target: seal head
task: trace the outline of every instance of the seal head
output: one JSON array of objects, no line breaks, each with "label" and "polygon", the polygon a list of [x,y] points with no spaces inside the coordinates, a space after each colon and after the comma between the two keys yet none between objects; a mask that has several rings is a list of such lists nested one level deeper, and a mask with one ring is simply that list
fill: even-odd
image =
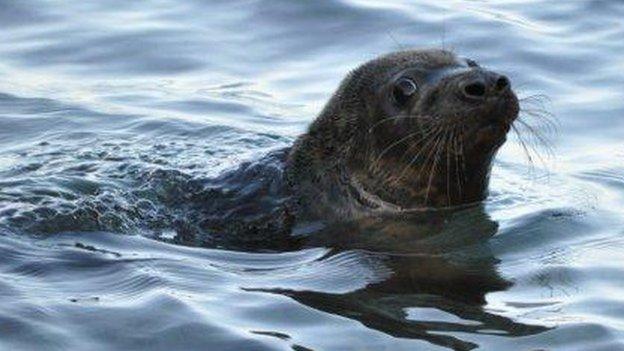
[{"label": "seal head", "polygon": [[408,210],[453,207],[478,202],[486,198],[492,161],[519,112],[518,100],[507,77],[482,67],[473,60],[462,58],[449,51],[433,49],[396,52],[373,60],[359,67],[347,76],[307,132],[297,140],[288,157],[286,168],[288,179],[305,213],[326,218],[354,218],[373,213],[403,212]]}]

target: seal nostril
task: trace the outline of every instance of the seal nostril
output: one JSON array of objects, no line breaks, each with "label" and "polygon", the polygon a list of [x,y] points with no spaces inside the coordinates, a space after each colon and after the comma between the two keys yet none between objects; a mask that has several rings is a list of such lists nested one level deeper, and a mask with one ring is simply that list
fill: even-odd
[{"label": "seal nostril", "polygon": [[469,97],[476,98],[480,98],[484,96],[486,92],[486,87],[484,83],[482,82],[474,82],[469,84],[464,87],[464,94]]},{"label": "seal nostril", "polygon": [[500,92],[505,90],[509,88],[510,84],[510,82],[508,78],[504,76],[502,76],[498,78],[496,82],[496,90]]}]

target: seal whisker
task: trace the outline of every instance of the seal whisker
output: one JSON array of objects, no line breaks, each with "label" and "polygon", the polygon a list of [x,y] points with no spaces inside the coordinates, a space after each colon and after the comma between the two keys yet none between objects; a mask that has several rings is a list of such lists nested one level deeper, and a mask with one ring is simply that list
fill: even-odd
[{"label": "seal whisker", "polygon": [[368,130],[369,134],[373,132],[375,128],[384,123],[390,121],[402,119],[409,119],[424,120],[428,120],[429,118],[422,116],[420,116],[405,114],[403,115],[398,115],[386,118],[383,119],[373,124]]},{"label": "seal whisker", "polygon": [[520,138],[521,133],[518,127],[514,126],[516,134],[523,145],[523,148],[527,148],[527,152],[530,150],[539,160],[541,164],[545,167],[547,167],[547,163],[546,159],[554,157],[554,149],[549,141],[539,132],[525,122],[517,119],[517,121],[521,127],[525,128],[531,138],[527,141],[524,137]]},{"label": "seal whisker", "polygon": [[522,104],[520,109],[520,113],[528,116],[540,121],[540,122],[552,124],[554,126],[558,126],[558,122],[554,115],[547,108],[541,107],[527,106],[527,104]]},{"label": "seal whisker", "polygon": [[456,130],[454,130],[455,136],[453,142],[453,147],[455,158],[455,173],[456,181],[458,189],[458,194],[460,198],[463,196],[462,181],[462,180],[460,176],[460,164],[459,160],[460,156],[459,143],[459,135]]},{"label": "seal whisker", "polygon": [[547,104],[550,104],[550,100],[548,96],[541,94],[536,94],[528,96],[519,99],[520,109],[520,117],[526,116],[531,117],[538,121],[553,132],[557,130],[558,122],[555,116],[551,113],[547,107]]},{"label": "seal whisker", "polygon": [[[435,130],[429,137],[429,138],[425,144],[423,144],[416,154],[410,161],[403,169],[399,176],[394,179],[392,183],[396,184],[402,179],[405,174],[417,159],[421,156],[423,151],[425,150],[427,146],[431,144],[435,145],[438,139],[438,135],[441,133],[442,129],[440,126],[436,126]],[[423,163],[423,167],[427,162],[432,152],[431,151]],[[420,170],[419,173],[417,177],[420,177]]]},{"label": "seal whisker", "polygon": [[533,168],[534,164],[533,159],[524,140],[521,135],[521,134],[518,130],[515,125],[512,124],[511,127],[517,137],[519,142],[523,149],[526,157],[527,157],[530,167]]},{"label": "seal whisker", "polygon": [[[403,154],[399,159],[399,163],[403,163],[403,159],[415,148],[418,146],[421,146],[421,152],[429,144],[435,139],[435,134],[437,134],[442,125],[441,123],[433,123],[425,129],[421,129],[422,137],[416,140]],[[384,174],[389,177],[387,178],[391,184],[395,184],[399,182],[401,178],[403,173],[405,173],[416,159],[418,155],[408,163],[403,170],[402,174],[399,176],[388,176],[389,171]]]},{"label": "seal whisker", "polygon": [[515,134],[529,162],[531,169],[534,167],[533,156],[537,157],[542,165],[546,168],[547,164],[546,160],[555,156],[554,147],[551,141],[552,137],[557,134],[559,123],[555,116],[550,112],[546,106],[551,101],[546,95],[540,94],[535,94],[518,99],[520,106],[519,115],[512,126]]},{"label": "seal whisker", "polygon": [[449,138],[448,142],[446,146],[446,185],[447,201],[447,205],[449,205],[449,207],[451,203],[450,184],[451,162],[451,151],[452,141],[454,140],[456,127],[455,126],[450,130],[449,134]]},{"label": "seal whisker", "polygon": [[534,128],[540,128],[544,130],[544,132],[551,134],[556,134],[558,129],[558,122],[553,115],[546,111],[534,109],[522,109],[519,116],[518,120],[524,120],[528,125],[529,121],[529,117],[531,122],[536,122]]},{"label": "seal whisker", "polygon": [[443,133],[440,138],[440,142],[436,148],[437,149],[434,157],[432,160],[432,165],[430,170],[429,175],[428,183],[426,191],[424,204],[428,204],[429,196],[434,175],[437,173],[437,167],[439,163],[440,159],[440,154],[446,144],[448,137],[449,136],[445,133],[448,132],[448,127],[443,129]]},{"label": "seal whisker", "polygon": [[532,135],[539,144],[541,146],[545,149],[549,156],[555,155],[552,144],[544,134],[540,131],[526,122],[521,119],[518,119],[517,122],[522,126]]},{"label": "seal whisker", "polygon": [[401,163],[407,154],[408,155],[412,150],[414,148],[420,145],[420,143],[425,141],[435,133],[436,133],[438,129],[442,127],[442,123],[431,123],[433,124],[427,127],[428,128],[420,129],[421,134],[422,132],[422,137],[419,139],[408,148],[403,154],[400,159]]},{"label": "seal whisker", "polygon": [[[393,148],[415,136],[419,136],[421,133],[421,131],[417,131],[409,134],[406,136],[394,142],[387,147],[376,157],[371,166],[371,169],[376,169],[380,162],[383,157],[388,152]],[[416,140],[412,146],[416,145],[423,140],[429,135],[426,131],[421,139]],[[429,132],[433,127],[428,130]]]},{"label": "seal whisker", "polygon": [[550,99],[547,95],[543,94],[531,94],[533,95],[529,95],[522,97],[518,97],[518,101],[522,103],[529,102],[538,103],[538,104],[542,105],[547,102],[549,103]]},{"label": "seal whisker", "polygon": [[435,142],[433,143],[431,148],[425,159],[423,161],[419,170],[418,171],[416,178],[420,181],[422,172],[426,170],[428,162],[433,162],[432,156],[433,157],[437,154],[438,146],[442,140],[442,138],[444,134],[444,126],[441,126],[441,127],[435,138]]}]

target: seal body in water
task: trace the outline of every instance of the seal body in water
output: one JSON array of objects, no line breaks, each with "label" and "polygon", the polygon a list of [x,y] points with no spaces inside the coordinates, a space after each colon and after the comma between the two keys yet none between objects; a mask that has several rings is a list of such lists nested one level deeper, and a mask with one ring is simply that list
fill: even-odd
[{"label": "seal body in water", "polygon": [[248,163],[214,180],[205,200],[203,227],[213,234],[229,232],[265,240],[259,233],[287,233],[301,223],[348,221],[379,215],[383,216],[435,208],[450,208],[479,202],[486,197],[492,161],[519,112],[519,104],[507,77],[482,67],[474,61],[444,50],[430,49],[395,52],[369,61],[353,71],[346,77],[307,132],[299,137],[291,148],[276,151],[257,161]]}]

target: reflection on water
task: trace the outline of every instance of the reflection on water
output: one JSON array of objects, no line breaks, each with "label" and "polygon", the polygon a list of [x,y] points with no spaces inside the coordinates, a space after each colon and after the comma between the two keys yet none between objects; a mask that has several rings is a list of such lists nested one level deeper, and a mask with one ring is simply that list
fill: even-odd
[{"label": "reflection on water", "polygon": [[[396,337],[424,340],[433,344],[459,350],[470,350],[476,348],[478,344],[447,334],[452,333],[493,334],[514,337],[536,334],[548,330],[545,326],[523,324],[484,310],[486,294],[507,289],[512,283],[499,275],[495,265],[500,262],[489,249],[487,240],[496,233],[498,227],[482,209],[478,207],[454,213],[420,213],[411,218],[386,220],[369,225],[361,223],[354,224],[354,228],[333,228],[327,236],[317,235],[313,238],[317,244],[328,238],[338,238],[339,242],[332,242],[331,247],[341,247],[327,254],[327,261],[342,254],[344,249],[356,247],[372,249],[385,249],[387,253],[377,253],[369,251],[356,251],[349,258],[374,271],[387,273],[383,279],[372,281],[362,289],[340,294],[306,290],[270,289],[255,290],[285,295],[303,304],[319,310],[357,320],[367,327],[375,329]],[[380,236],[384,237],[381,248],[370,240],[379,241]],[[434,318],[428,319],[432,310]]]},{"label": "reflection on water", "polygon": [[[404,1],[335,0],[319,1],[259,0],[175,1],[171,0],[82,2],[32,0],[0,3],[0,298],[0,349],[21,350],[145,349],[284,350],[619,350],[624,348],[623,254],[624,146],[621,141],[624,117],[623,33],[624,2],[595,0],[564,1]],[[205,201],[216,176],[239,164],[288,145],[304,130],[348,71],[381,53],[413,46],[444,46],[508,75],[521,98],[544,94],[548,103],[529,108],[548,110],[559,123],[553,158],[533,156],[533,169],[528,168],[521,141],[512,136],[499,154],[493,169],[491,195],[482,207],[341,224],[282,242],[270,239],[247,246],[209,239],[210,214],[228,218]]]}]

